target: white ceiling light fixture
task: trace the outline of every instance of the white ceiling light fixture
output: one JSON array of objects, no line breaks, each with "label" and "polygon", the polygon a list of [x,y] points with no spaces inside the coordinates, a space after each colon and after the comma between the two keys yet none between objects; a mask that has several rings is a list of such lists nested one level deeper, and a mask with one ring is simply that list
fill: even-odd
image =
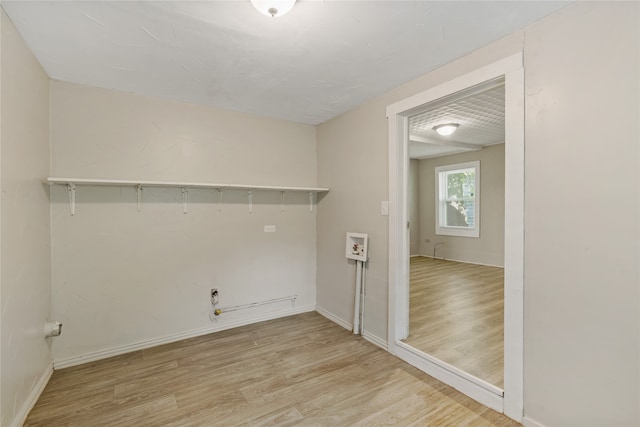
[{"label": "white ceiling light fixture", "polygon": [[291,10],[295,4],[296,0],[251,0],[252,5],[259,11],[266,16],[277,17],[283,16]]},{"label": "white ceiling light fixture", "polygon": [[439,135],[443,136],[447,136],[452,134],[456,131],[460,124],[456,123],[448,123],[439,125],[433,127],[433,130],[437,132]]}]

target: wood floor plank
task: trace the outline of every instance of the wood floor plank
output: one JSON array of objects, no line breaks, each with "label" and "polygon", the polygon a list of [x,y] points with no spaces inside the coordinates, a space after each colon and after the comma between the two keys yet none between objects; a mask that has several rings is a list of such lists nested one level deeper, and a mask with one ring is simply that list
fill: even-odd
[{"label": "wood floor plank", "polygon": [[494,267],[421,257],[412,257],[410,263],[410,314],[409,337],[404,341],[409,345],[499,387],[504,387],[504,268]]},{"label": "wood floor plank", "polygon": [[315,313],[306,313],[182,341],[84,365],[55,371],[48,385],[26,421],[26,427],[168,426],[173,427],[298,425],[303,426],[395,425],[444,426],[515,426],[519,424],[483,406]]}]

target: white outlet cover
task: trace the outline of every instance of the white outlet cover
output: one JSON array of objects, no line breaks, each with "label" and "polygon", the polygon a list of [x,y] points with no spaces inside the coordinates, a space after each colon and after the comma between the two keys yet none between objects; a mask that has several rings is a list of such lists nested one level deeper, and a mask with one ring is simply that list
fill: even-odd
[{"label": "white outlet cover", "polygon": [[276,226],[274,225],[265,225],[264,228],[264,232],[276,232]]}]

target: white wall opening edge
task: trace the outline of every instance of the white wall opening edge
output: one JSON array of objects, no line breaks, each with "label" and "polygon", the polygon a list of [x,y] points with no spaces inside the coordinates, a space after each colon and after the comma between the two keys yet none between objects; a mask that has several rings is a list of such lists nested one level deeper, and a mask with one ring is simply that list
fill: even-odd
[{"label": "white wall opening edge", "polygon": [[[521,423],[523,417],[524,331],[524,130],[525,121],[523,53],[520,52],[427,90],[387,106],[389,141],[389,284],[388,351],[405,361],[489,407]],[[408,182],[408,117],[417,109],[430,102],[497,78],[505,79],[505,214],[504,305],[504,386],[502,390],[414,349],[399,340],[408,337],[409,313],[409,289]]]}]

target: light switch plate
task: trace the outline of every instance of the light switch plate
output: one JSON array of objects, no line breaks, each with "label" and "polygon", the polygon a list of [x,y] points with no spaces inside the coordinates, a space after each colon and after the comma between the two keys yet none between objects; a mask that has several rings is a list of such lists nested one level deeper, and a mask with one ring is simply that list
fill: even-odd
[{"label": "light switch plate", "polygon": [[389,202],[387,201],[381,201],[380,210],[380,214],[383,216],[388,216],[389,214]]}]

